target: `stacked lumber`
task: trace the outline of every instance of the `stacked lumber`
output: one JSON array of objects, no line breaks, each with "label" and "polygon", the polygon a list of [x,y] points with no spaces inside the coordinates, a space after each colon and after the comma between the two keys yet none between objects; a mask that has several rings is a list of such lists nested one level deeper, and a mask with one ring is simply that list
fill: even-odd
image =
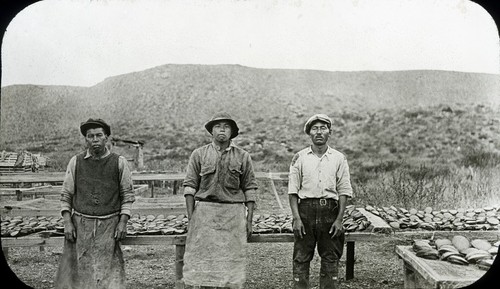
[{"label": "stacked lumber", "polygon": [[500,222],[500,215],[499,208],[495,207],[490,207],[471,209],[463,209],[465,208],[435,210],[428,206],[424,210],[397,208],[393,206],[387,207],[380,207],[367,205],[365,208],[368,212],[380,217],[390,225],[394,230],[409,230],[413,229],[422,230],[443,230],[456,231],[465,230],[469,231],[476,230],[498,230]]},{"label": "stacked lumber", "polygon": [[5,150],[0,153],[0,173],[7,173],[26,172],[46,166],[46,161],[47,159],[39,154],[33,154],[24,150],[22,153],[12,152],[6,152]]}]

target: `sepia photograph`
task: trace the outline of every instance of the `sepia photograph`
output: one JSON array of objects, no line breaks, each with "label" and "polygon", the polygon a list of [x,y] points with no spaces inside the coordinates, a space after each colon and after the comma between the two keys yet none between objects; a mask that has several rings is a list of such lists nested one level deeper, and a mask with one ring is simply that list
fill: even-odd
[{"label": "sepia photograph", "polygon": [[0,189],[1,243],[6,268],[30,288],[118,289],[183,288],[309,289],[357,288],[380,289],[405,288],[462,288],[476,284],[499,268],[497,257],[500,244],[500,40],[495,15],[482,4],[467,0],[274,0],[42,0],[17,5],[11,14],[2,11],[0,118]]}]

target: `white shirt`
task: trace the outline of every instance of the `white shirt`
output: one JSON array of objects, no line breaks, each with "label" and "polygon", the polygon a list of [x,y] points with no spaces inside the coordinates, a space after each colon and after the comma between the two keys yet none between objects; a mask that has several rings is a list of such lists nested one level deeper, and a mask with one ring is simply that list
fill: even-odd
[{"label": "white shirt", "polygon": [[353,193],[350,181],[349,167],[345,155],[329,146],[327,150],[321,157],[315,155],[310,146],[295,154],[290,167],[289,175],[288,194],[297,194],[300,199],[311,198],[331,198],[337,200],[341,194],[352,198]]}]

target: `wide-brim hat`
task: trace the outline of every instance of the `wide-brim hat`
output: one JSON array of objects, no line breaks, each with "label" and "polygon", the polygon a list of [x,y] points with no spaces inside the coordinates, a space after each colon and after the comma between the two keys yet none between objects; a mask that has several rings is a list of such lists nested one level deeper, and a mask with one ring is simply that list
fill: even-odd
[{"label": "wide-brim hat", "polygon": [[236,123],[231,116],[227,113],[222,112],[224,113],[217,113],[212,117],[210,121],[208,121],[205,125],[206,130],[211,134],[212,134],[212,129],[215,124],[220,121],[228,121],[231,125],[232,127],[230,139],[234,138],[238,135],[239,129]]},{"label": "wide-brim hat", "polygon": [[84,137],[85,135],[86,137],[86,132],[89,128],[102,127],[105,133],[105,134],[109,136],[111,134],[111,130],[110,127],[104,120],[100,119],[94,119],[90,118],[86,121],[81,123],[80,127],[80,131]]},{"label": "wide-brim hat", "polygon": [[304,126],[304,132],[307,134],[309,134],[312,124],[316,121],[321,121],[327,124],[327,126],[330,130],[332,124],[332,120],[325,114],[315,114],[307,120]]}]

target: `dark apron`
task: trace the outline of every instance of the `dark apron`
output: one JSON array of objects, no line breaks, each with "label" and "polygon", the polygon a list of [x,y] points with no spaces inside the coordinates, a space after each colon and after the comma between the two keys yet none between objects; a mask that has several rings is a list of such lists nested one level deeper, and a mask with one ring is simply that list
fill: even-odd
[{"label": "dark apron", "polygon": [[90,218],[74,214],[72,218],[76,231],[77,237],[74,243],[65,240],[63,252],[56,277],[55,286],[56,289],[125,289],[125,277],[123,256],[119,243],[115,241],[114,235],[120,216],[116,215],[105,219]]}]

